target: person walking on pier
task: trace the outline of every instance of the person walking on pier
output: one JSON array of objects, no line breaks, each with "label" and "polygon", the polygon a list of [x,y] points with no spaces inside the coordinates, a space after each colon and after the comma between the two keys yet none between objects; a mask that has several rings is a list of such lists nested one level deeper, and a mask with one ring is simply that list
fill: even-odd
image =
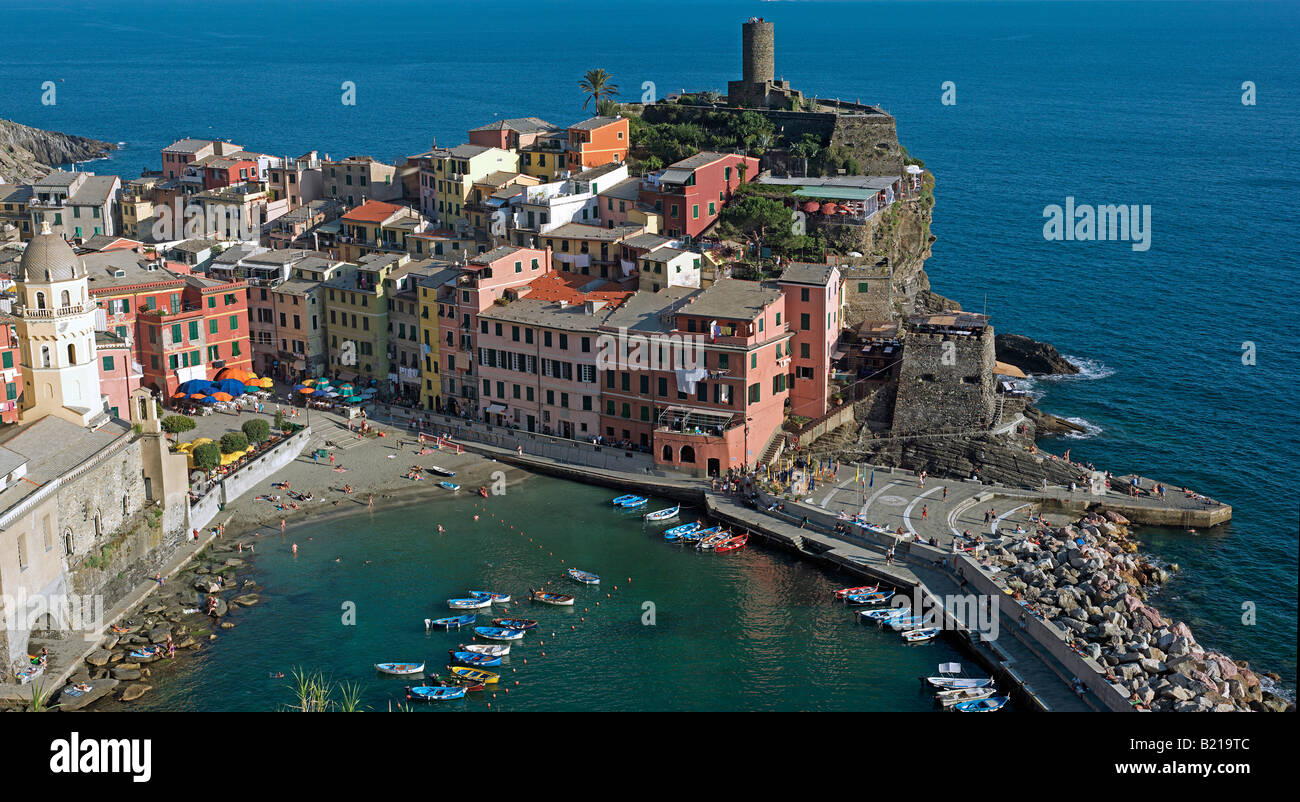
[{"label": "person walking on pier", "polygon": [[921,513],[922,520],[926,520],[928,517],[928,506],[924,504]]}]

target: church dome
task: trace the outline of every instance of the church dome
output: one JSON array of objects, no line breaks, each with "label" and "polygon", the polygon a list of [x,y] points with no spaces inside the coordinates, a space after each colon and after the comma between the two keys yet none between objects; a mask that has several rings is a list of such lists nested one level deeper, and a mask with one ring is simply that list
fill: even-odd
[{"label": "church dome", "polygon": [[14,279],[20,283],[40,283],[70,280],[85,277],[86,273],[85,266],[61,235],[51,233],[48,222],[42,224],[42,230],[29,241],[19,263],[18,275]]}]

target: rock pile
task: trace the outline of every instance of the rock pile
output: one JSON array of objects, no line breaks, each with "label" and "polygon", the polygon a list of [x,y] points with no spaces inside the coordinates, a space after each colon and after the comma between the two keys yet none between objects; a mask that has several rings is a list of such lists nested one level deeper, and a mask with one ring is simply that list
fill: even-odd
[{"label": "rock pile", "polygon": [[1079,653],[1104,665],[1111,681],[1128,692],[1131,703],[1155,711],[1280,711],[1294,708],[1294,704],[1262,687],[1259,677],[1246,664],[1200,646],[1185,623],[1175,623],[1146,602],[1147,590],[1167,581],[1169,573],[1140,555],[1122,516],[1109,511],[1101,515],[1091,514],[1059,529],[1045,529],[993,548],[990,555],[999,577],[1037,615],[1067,631],[1067,641]]}]

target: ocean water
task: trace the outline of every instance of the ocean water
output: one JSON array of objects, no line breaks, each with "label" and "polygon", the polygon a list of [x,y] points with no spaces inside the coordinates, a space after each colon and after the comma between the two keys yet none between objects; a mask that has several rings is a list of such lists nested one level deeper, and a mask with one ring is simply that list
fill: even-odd
[{"label": "ocean water", "polygon": [[[125,143],[124,150],[87,168],[131,177],[158,164],[158,149],[180,136],[226,137],[252,149],[292,155],[314,148],[337,156],[360,153],[388,160],[464,139],[466,129],[500,117],[536,115],[564,125],[585,117],[577,82],[590,67],[609,70],[625,100],[639,100],[648,81],[659,95],[682,89],[721,88],[740,71],[739,23],[755,13],[777,23],[777,73],[807,93],[877,103],[898,117],[899,140],[937,176],[934,256],[926,265],[936,290],[975,311],[988,311],[997,329],[1047,340],[1089,368],[1082,376],[1037,382],[1045,409],[1085,423],[1088,436],[1044,445],[1121,473],[1136,470],[1232,503],[1234,521],[1206,533],[1146,530],[1150,550],[1184,569],[1159,597],[1164,612],[1189,622],[1202,642],[1295,682],[1298,500],[1296,381],[1297,246],[1291,232],[1300,215],[1296,113],[1300,106],[1300,5],[1287,2],[527,2],[504,0],[480,15],[457,3],[402,1],[312,4],[235,0],[212,7],[141,1],[124,8],[66,1],[9,4],[6,23],[24,45],[0,51],[0,118]],[[1125,242],[1056,242],[1043,239],[1044,209],[1069,197],[1081,204],[1132,204],[1151,207],[1150,249],[1136,252]],[[356,106],[340,103],[345,80],[356,84]],[[55,105],[40,103],[45,81],[54,84]],[[946,81],[955,85],[956,104],[941,103]],[[1242,104],[1244,82],[1254,83],[1255,104]]]},{"label": "ocean water", "polygon": [[[789,557],[752,546],[722,555],[664,542],[662,525],[645,525],[638,514],[612,510],[608,490],[538,476],[487,502],[473,494],[308,524],[257,541],[254,578],[263,586],[265,604],[235,614],[238,625],[161,681],[132,710],[279,710],[296,701],[289,680],[296,666],[318,671],[334,682],[360,685],[363,705],[378,711],[403,700],[405,685],[421,683],[376,674],[375,662],[423,661],[429,673],[445,672],[449,651],[473,637],[471,629],[425,632],[423,620],[454,615],[445,602],[473,589],[507,593],[524,601],[479,612],[478,626],[504,615],[540,621],[497,669],[499,686],[461,701],[429,705],[430,710],[599,710],[603,711],[682,710],[932,710],[932,700],[917,679],[962,656],[944,641],[906,645],[896,633],[857,622],[853,609],[833,600],[833,590],[857,583]],[[572,609],[527,602],[527,590],[544,584],[577,598]],[[600,586],[581,586],[562,577],[567,566],[599,574]]]}]

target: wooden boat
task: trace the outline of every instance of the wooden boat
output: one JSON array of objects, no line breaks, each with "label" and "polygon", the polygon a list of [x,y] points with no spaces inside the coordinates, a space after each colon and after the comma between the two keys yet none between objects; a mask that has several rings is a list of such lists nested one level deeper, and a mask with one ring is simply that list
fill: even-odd
[{"label": "wooden boat", "polygon": [[487,667],[500,666],[503,659],[499,656],[494,656],[465,651],[449,650],[453,662],[465,665],[481,667]]},{"label": "wooden boat", "polygon": [[637,509],[646,506],[648,503],[648,497],[640,497],[638,496],[619,505],[623,509],[628,510]]},{"label": "wooden boat", "polygon": [[566,571],[566,575],[572,580],[583,584],[592,585],[598,585],[601,579],[595,574],[574,568],[571,568]]},{"label": "wooden boat", "polygon": [[477,668],[461,666],[448,666],[449,673],[461,679],[487,684],[493,684],[497,683],[499,679],[499,675]]},{"label": "wooden boat", "polygon": [[961,702],[972,701],[988,698],[996,693],[996,689],[992,687],[956,689],[935,692],[936,702],[943,707],[950,707]]},{"label": "wooden boat", "polygon": [[886,592],[876,592],[868,594],[864,594],[845,597],[845,603],[861,605],[873,605],[882,604],[889,601],[895,594],[894,590]]},{"label": "wooden boat", "polygon": [[470,614],[436,619],[430,622],[432,626],[436,626],[449,629],[453,627],[458,628],[465,625],[472,624],[476,619],[476,615]]},{"label": "wooden boat", "polygon": [[962,669],[960,663],[953,663],[939,664],[937,676],[921,677],[921,682],[937,690],[944,690],[988,687],[993,685],[994,680],[990,678],[974,678],[962,676]]},{"label": "wooden boat", "polygon": [[902,637],[905,641],[914,643],[927,641],[933,639],[939,634],[940,630],[934,627],[914,629],[902,633]]},{"label": "wooden boat", "polygon": [[669,520],[677,517],[680,511],[680,504],[672,507],[648,513],[643,516],[646,521],[660,521]]},{"label": "wooden boat", "polygon": [[573,596],[542,591],[531,591],[531,600],[557,606],[573,606],[575,600]]},{"label": "wooden boat", "polygon": [[701,529],[702,524],[697,521],[673,527],[664,532],[664,538],[667,540],[674,540],[695,532]]},{"label": "wooden boat", "polygon": [[452,609],[480,609],[490,607],[494,601],[489,597],[474,596],[470,598],[448,599],[447,604]]},{"label": "wooden boat", "polygon": [[461,651],[465,651],[492,656],[504,656],[509,654],[511,647],[507,644],[463,644],[458,647]]},{"label": "wooden boat", "polygon": [[508,604],[511,600],[511,595],[478,590],[472,590],[468,592],[471,597],[478,598],[488,598],[492,603],[501,604]]},{"label": "wooden boat", "polygon": [[410,675],[419,674],[423,672],[425,665],[423,662],[419,663],[405,662],[406,663],[390,662],[375,664],[376,670],[382,673],[393,675]]},{"label": "wooden boat", "polygon": [[684,542],[691,543],[698,543],[702,540],[718,533],[721,529],[718,525],[706,528],[698,528],[687,532],[681,535],[679,539]]},{"label": "wooden boat", "polygon": [[501,628],[528,631],[538,626],[538,622],[534,620],[522,618],[497,618],[492,620],[493,624]]},{"label": "wooden boat", "polygon": [[879,585],[871,585],[869,586],[862,586],[840,589],[835,592],[836,597],[842,599],[851,595],[857,595],[877,592],[879,589]]},{"label": "wooden boat", "polygon": [[960,702],[953,705],[951,709],[961,712],[994,712],[999,710],[1007,704],[1009,697],[1003,696],[995,696],[979,700]]},{"label": "wooden boat", "polygon": [[431,465],[426,469],[432,474],[445,477],[451,477],[455,476],[455,472],[445,468],[435,465]]},{"label": "wooden boat", "polygon": [[480,681],[452,674],[447,675],[438,675],[432,678],[438,685],[431,687],[461,687],[467,692],[480,692],[485,690],[485,684]]},{"label": "wooden boat", "polygon": [[517,630],[495,627],[475,627],[474,632],[479,636],[496,641],[513,641],[523,639],[525,632],[522,630]]},{"label": "wooden boat", "polygon": [[925,618],[921,615],[914,615],[906,614],[904,615],[886,619],[882,621],[882,625],[887,625],[895,631],[902,631],[919,628],[924,622]]},{"label": "wooden boat", "polygon": [[462,686],[452,686],[440,685],[438,686],[416,686],[407,688],[407,699],[413,701],[438,701],[455,699],[464,697],[468,689]]},{"label": "wooden boat", "polygon": [[446,481],[441,481],[437,483],[439,487],[452,491],[458,491],[461,487],[460,485],[452,482]]},{"label": "wooden boat", "polygon": [[614,498],[611,503],[616,506],[620,506],[626,502],[640,498],[640,497],[634,494],[628,494]]},{"label": "wooden boat", "polygon": [[710,550],[730,538],[730,533],[726,530],[720,530],[704,537],[697,543],[697,548],[705,550]]},{"label": "wooden boat", "polygon": [[715,548],[715,553],[721,553],[734,551],[744,547],[747,543],[749,535],[745,534],[732,537],[718,544]]},{"label": "wooden boat", "polygon": [[886,622],[892,619],[910,615],[910,608],[904,607],[899,608],[890,608],[859,611],[858,615],[864,619],[870,620],[874,622]]}]

